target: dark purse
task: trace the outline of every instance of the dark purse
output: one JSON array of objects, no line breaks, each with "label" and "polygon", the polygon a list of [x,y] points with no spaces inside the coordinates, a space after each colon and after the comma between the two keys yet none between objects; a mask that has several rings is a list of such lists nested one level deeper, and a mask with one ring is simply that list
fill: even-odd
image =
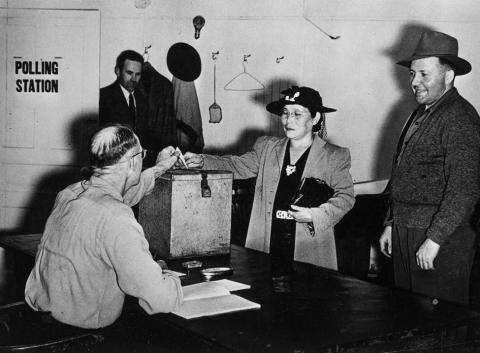
[{"label": "dark purse", "polygon": [[[304,207],[317,207],[326,202],[334,195],[334,191],[325,181],[318,178],[309,177],[303,179],[298,189],[292,198],[292,204],[297,206]],[[312,237],[315,235],[315,230],[312,222],[306,223],[306,225],[309,232]]]},{"label": "dark purse", "polygon": [[292,204],[297,206],[304,207],[317,207],[322,204],[328,201],[334,194],[334,190],[323,180],[317,178],[309,177],[303,179],[298,189],[295,193],[292,199]]}]

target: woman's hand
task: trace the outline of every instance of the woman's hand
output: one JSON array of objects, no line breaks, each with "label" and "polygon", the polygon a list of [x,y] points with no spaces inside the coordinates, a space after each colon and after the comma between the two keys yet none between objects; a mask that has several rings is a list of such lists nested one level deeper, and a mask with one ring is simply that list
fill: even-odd
[{"label": "woman's hand", "polygon": [[204,163],[203,162],[203,157],[201,154],[197,154],[190,152],[186,152],[184,155],[185,160],[187,164],[188,168],[202,168]]},{"label": "woman's hand", "polygon": [[300,223],[306,223],[313,222],[311,209],[310,208],[302,207],[294,205],[290,205],[291,209],[288,212],[295,220],[296,221]]}]

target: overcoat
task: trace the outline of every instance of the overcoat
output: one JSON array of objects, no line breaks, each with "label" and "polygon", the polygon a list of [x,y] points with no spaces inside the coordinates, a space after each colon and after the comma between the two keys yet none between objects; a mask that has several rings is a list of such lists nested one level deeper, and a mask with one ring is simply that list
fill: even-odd
[{"label": "overcoat", "polygon": [[[295,260],[337,270],[337,260],[333,226],[352,208],[355,201],[353,187],[353,182],[349,171],[350,165],[350,154],[348,149],[330,144],[316,135],[312,144],[306,163],[302,177],[313,177],[322,179],[334,189],[334,196],[327,202],[312,209],[313,221],[315,232],[313,236],[309,232],[306,223],[296,223],[296,231],[294,257]],[[273,205],[287,146],[288,138],[284,138],[264,136],[257,139],[252,150],[240,156],[218,156],[204,155],[204,169],[218,169],[229,170],[234,173],[234,178],[243,179],[256,177],[254,198],[246,242],[246,247],[269,253]]]}]

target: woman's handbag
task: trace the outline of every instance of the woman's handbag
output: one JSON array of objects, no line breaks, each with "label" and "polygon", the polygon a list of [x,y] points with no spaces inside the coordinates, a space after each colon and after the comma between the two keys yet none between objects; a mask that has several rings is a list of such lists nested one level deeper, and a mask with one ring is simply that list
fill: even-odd
[{"label": "woman's handbag", "polygon": [[[334,191],[325,181],[318,178],[309,177],[303,179],[298,189],[295,193],[292,199],[292,204],[297,206],[304,207],[317,207],[326,202],[334,195]],[[312,237],[315,235],[315,231],[313,223],[310,222],[305,224],[309,232]]]},{"label": "woman's handbag", "polygon": [[334,195],[334,191],[325,181],[317,178],[309,177],[303,179],[298,190],[295,193],[292,199],[292,204],[297,206],[304,207],[317,207],[322,204],[326,202]]}]

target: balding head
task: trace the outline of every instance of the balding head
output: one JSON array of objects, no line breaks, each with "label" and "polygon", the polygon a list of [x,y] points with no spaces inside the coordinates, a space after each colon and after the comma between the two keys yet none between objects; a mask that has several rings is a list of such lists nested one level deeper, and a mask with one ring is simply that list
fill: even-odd
[{"label": "balding head", "polygon": [[89,149],[91,166],[96,169],[98,169],[114,165],[131,149],[139,144],[138,138],[129,127],[122,125],[114,125],[102,129],[96,133],[95,133],[90,142],[90,147]]}]

